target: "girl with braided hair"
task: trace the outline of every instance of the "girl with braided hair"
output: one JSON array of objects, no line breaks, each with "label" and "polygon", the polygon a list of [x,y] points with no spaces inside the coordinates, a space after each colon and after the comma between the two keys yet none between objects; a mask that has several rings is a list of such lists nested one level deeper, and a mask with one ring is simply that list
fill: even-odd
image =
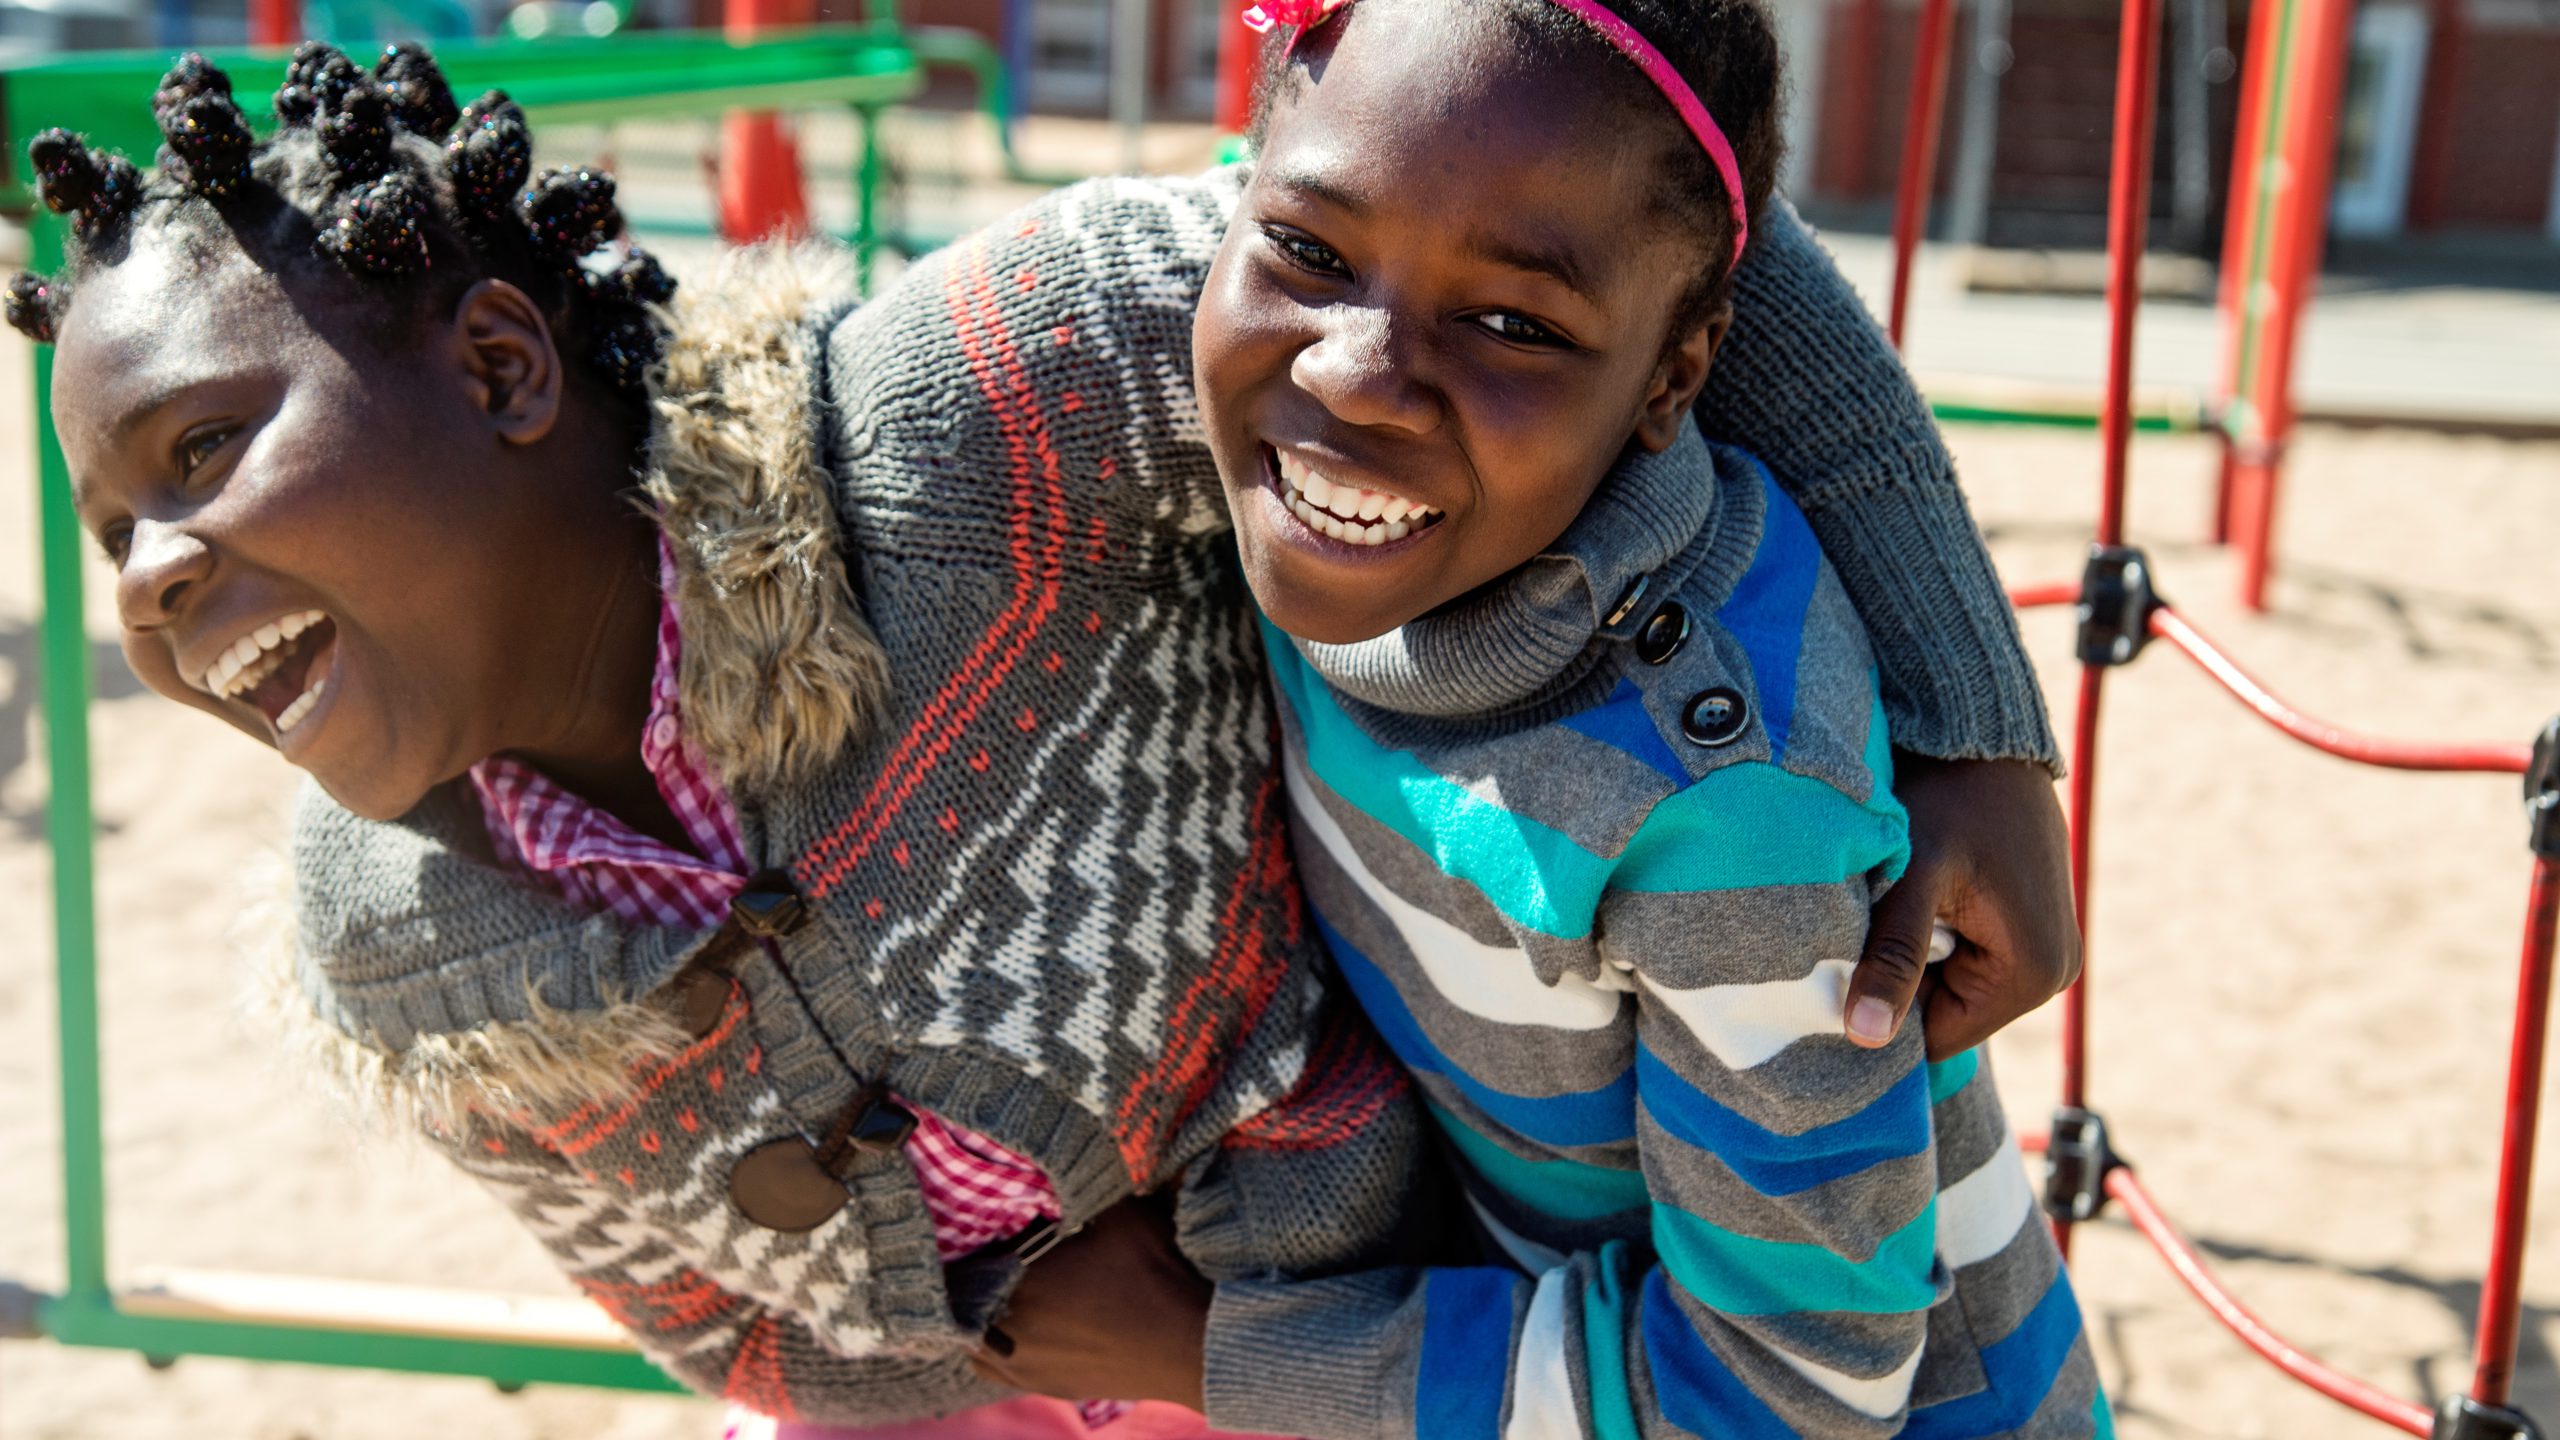
[{"label": "girl with braided hair", "polygon": [[[839,256],[811,246],[749,250],[683,291],[620,237],[609,176],[576,169],[530,178],[524,116],[498,94],[458,108],[423,52],[397,48],[369,71],[327,47],[304,47],[274,99],[279,131],[259,142],[219,70],[183,59],[152,99],[169,145],[152,178],[52,131],[34,149],[46,203],[77,218],[67,271],[11,285],[12,323],[59,346],[53,402],[79,509],[114,567],[127,656],[149,686],[272,745],[316,780],[295,818],[298,930],[284,996],[320,1062],[410,1117],[453,1162],[487,1183],[654,1359],[693,1386],[794,1424],[898,1424],[897,1434],[1198,1434],[1204,1334],[1130,1358],[1088,1394],[1186,1405],[1078,1406],[1022,1394],[998,1379],[1004,1304],[1062,1230],[1073,1254],[1131,1256],[1205,1304],[1209,1288],[1431,1260],[1465,1222],[1431,1190],[1408,1081],[1347,1004],[1331,998],[1288,862],[1272,703],[1222,487],[1191,396],[1192,316],[1245,176],[1077,185],[935,257],[858,307]],[[2040,705],[1927,422],[1860,308],[1799,226],[1776,214],[1735,297],[1789,382],[1726,397],[1718,425],[1790,474],[1832,486],[1828,540],[1865,551],[1851,599],[1934,618],[1923,660],[1888,678],[1945,757],[2049,756]],[[2050,993],[2023,948],[1958,952],[1956,1049]],[[1981,867],[2021,812],[2010,802],[1958,805],[1939,845]],[[1834,429],[1870,436],[1863,475],[1798,461]],[[1266,1415],[1308,1376],[1277,1366],[1240,1415]],[[2043,895],[1990,867],[1991,909]],[[1946,551],[1917,562],[1891,554],[1918,526]],[[1907,1006],[1919,970],[1865,992]]]}]

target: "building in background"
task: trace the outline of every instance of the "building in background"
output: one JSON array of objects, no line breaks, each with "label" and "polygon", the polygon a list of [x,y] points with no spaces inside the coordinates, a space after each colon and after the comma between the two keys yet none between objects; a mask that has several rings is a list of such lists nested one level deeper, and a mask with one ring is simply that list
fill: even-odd
[{"label": "building in background", "polygon": [[[2560,0],[2366,0],[2358,16],[2341,139],[2333,228],[2344,238],[2455,234],[2560,240]],[[1997,245],[2093,248],[2103,245],[2119,6],[2112,0],[1963,0],[1938,188],[1938,234]],[[1919,9],[1918,0],[1773,0],[1786,16],[1796,77],[1794,193],[1837,218],[1880,217],[1892,199]],[[2155,197],[2155,245],[2208,256],[2218,243],[2250,0],[2168,0]]]}]

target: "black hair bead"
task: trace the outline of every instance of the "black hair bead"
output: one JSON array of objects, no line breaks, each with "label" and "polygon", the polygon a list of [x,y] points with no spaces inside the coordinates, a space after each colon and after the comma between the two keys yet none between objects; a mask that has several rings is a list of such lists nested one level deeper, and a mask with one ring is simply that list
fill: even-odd
[{"label": "black hair bead", "polygon": [[461,118],[448,82],[426,48],[414,42],[401,42],[386,47],[374,70],[375,78],[391,98],[395,118],[407,131],[441,141]]},{"label": "black hair bead", "polygon": [[218,201],[237,194],[248,182],[255,139],[238,105],[226,91],[199,93],[159,115],[181,181],[191,192]]},{"label": "black hair bead", "polygon": [[324,107],[328,112],[318,125],[322,148],[341,177],[350,183],[378,178],[390,167],[393,136],[390,100],[379,87],[360,77],[357,83],[331,106],[323,94]]},{"label": "black hair bead", "polygon": [[458,127],[447,141],[448,169],[460,211],[469,223],[491,227],[505,220],[530,170],[531,138],[522,110],[500,91],[491,90],[462,110]]},{"label": "black hair bead", "polygon": [[428,196],[418,181],[406,173],[394,172],[362,186],[348,198],[336,219],[321,234],[316,242],[320,249],[354,272],[373,276],[390,276],[424,270],[429,262],[426,228],[430,213]]},{"label": "black hair bead", "polygon": [[305,86],[288,83],[278,89],[273,99],[273,108],[281,123],[286,129],[298,129],[314,124],[320,107],[318,97]]},{"label": "black hair bead", "polygon": [[570,266],[620,232],[621,218],[615,206],[615,182],[608,173],[581,167],[545,171],[517,201],[518,213],[536,250],[556,263]]},{"label": "black hair bead", "polygon": [[48,282],[33,273],[20,272],[8,282],[4,302],[0,302],[8,324],[38,344],[52,343],[56,338],[53,288]]},{"label": "black hair bead", "polygon": [[605,271],[584,270],[580,273],[590,294],[600,304],[639,307],[667,304],[672,299],[677,288],[675,282],[653,255],[633,245],[620,263]]},{"label": "black hair bead", "polygon": [[39,133],[30,143],[29,156],[41,201],[54,212],[75,215],[75,228],[84,236],[120,222],[140,199],[141,176],[123,157],[92,152],[82,138],[67,129],[56,127]]},{"label": "black hair bead", "polygon": [[227,74],[214,65],[201,53],[191,51],[181,56],[164,76],[153,98],[154,116],[162,116],[198,97],[217,96],[227,99],[232,96],[232,84]]}]

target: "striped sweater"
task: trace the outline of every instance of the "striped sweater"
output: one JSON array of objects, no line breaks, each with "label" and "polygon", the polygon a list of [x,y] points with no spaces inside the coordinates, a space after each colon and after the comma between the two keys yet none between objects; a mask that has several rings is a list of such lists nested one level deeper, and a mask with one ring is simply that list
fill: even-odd
[{"label": "striped sweater", "polygon": [[1862,626],[1801,513],[1753,458],[1700,440],[1693,428],[1671,452],[1626,462],[1554,549],[1490,589],[1365,645],[1314,646],[1265,628],[1283,719],[1297,853],[1318,926],[1351,989],[1419,1083],[1488,1238],[1518,1266],[1398,1270],[1301,1285],[1222,1285],[1212,1314],[1209,1395],[1218,1423],[1340,1440],[1655,1437],[2103,1435],[2109,1425],[2077,1309],[1988,1077],[1973,1054],[1925,1066],[1917,1026],[1878,1052],[1849,1045],[1837,1019],[1871,904],[1908,859],[1873,658]]}]

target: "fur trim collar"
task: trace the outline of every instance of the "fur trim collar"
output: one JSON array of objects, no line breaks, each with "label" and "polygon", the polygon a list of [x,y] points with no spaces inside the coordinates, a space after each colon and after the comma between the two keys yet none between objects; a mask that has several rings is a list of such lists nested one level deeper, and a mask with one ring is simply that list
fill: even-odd
[{"label": "fur trim collar", "polygon": [[728,253],[713,276],[682,286],[671,306],[672,339],[651,377],[651,432],[643,492],[674,553],[684,637],[679,685],[687,734],[736,794],[793,782],[832,762],[873,727],[886,704],[890,683],[884,652],[849,587],[831,477],[821,461],[818,386],[826,337],[817,322],[842,314],[854,298],[852,256],[830,243],[756,246]]}]

